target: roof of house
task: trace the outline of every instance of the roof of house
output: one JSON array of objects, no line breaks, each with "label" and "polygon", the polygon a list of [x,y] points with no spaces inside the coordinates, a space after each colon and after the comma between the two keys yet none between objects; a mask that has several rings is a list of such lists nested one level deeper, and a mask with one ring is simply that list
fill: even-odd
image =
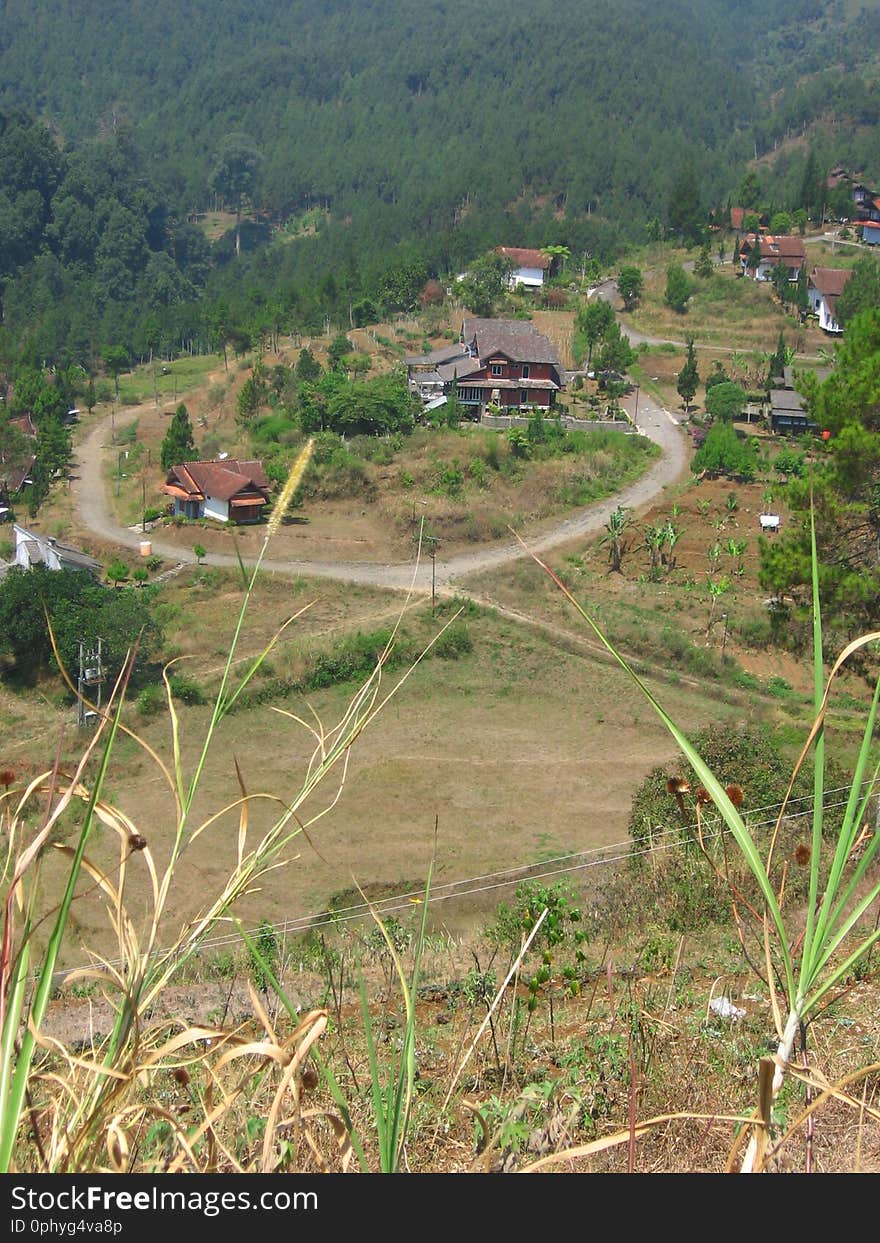
[{"label": "roof of house", "polygon": [[472,318],[464,321],[462,328],[462,340],[468,345],[475,343],[477,356],[483,361],[496,352],[502,354],[513,360],[531,363],[548,363],[558,367],[562,366],[557,351],[548,338],[536,330],[530,322],[518,320]]},{"label": "roof of house", "polygon": [[519,268],[537,268],[545,271],[549,269],[552,261],[550,257],[539,250],[535,249],[497,246],[497,252],[513,261]]},{"label": "roof of house", "polygon": [[806,413],[806,405],[804,397],[795,390],[781,389],[770,390],[770,400],[772,412]]},{"label": "roof of house", "polygon": [[467,357],[460,340],[446,344],[426,354],[406,356],[405,363],[408,368],[418,368],[431,369],[443,363],[449,362],[457,358],[461,359]]},{"label": "roof of house", "polygon": [[29,564],[46,563],[47,555],[49,550],[55,553],[59,560],[65,567],[86,570],[90,572],[99,572],[102,568],[101,563],[83,551],[72,546],[62,543],[53,537],[40,535],[14,524],[14,532],[16,548],[24,544],[28,553]]},{"label": "roof of house", "polygon": [[[176,487],[192,499],[200,500],[210,497],[225,501],[229,501],[243,491],[262,493],[264,501],[270,488],[270,484],[263,470],[262,464],[259,460],[241,461],[234,459],[189,462],[170,468],[163,490]],[[259,503],[256,496],[253,503]]]},{"label": "roof of house", "polygon": [[36,455],[30,455],[17,462],[8,464],[0,458],[0,482],[9,494],[19,493],[26,482],[36,461]]},{"label": "roof of house", "polygon": [[742,207],[730,207],[730,226],[734,229],[739,231],[742,227],[744,218],[746,213],[746,209]]},{"label": "roof of house", "polygon": [[761,259],[774,259],[778,262],[783,261],[792,265],[796,262],[803,263],[806,257],[804,241],[802,237],[787,235],[776,236],[768,235],[761,238]]},{"label": "roof of house", "polygon": [[880,229],[880,222],[876,221],[868,221],[864,221],[858,222],[863,229]]},{"label": "roof of house", "polygon": [[826,296],[835,297],[840,295],[852,274],[852,269],[838,269],[815,266],[810,275],[810,281],[820,293]]},{"label": "roof of house", "polygon": [[29,414],[8,419],[9,425],[14,426],[26,436],[33,439],[37,438],[38,432]]}]

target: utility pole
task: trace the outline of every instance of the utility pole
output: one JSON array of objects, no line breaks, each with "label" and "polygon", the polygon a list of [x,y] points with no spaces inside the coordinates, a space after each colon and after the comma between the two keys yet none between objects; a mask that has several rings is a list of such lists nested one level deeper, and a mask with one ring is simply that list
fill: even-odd
[{"label": "utility pole", "polygon": [[[425,533],[425,518],[423,514],[420,523],[418,542],[419,548],[426,545],[429,547],[432,567],[431,576],[431,590],[432,618],[435,614],[436,604],[436,546],[440,541],[439,537]],[[413,517],[416,511],[413,507]]]},{"label": "utility pole", "polygon": [[431,581],[431,593],[432,617],[435,616],[436,604],[436,547],[440,540],[435,536],[429,535],[424,537],[425,542],[429,544],[432,570]]}]

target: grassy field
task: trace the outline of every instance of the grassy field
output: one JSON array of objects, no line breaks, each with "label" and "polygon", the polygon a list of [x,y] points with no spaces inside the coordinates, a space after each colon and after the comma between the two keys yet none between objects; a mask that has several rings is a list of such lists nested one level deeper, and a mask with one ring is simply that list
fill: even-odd
[{"label": "grassy field", "polygon": [[[341,1084],[333,1094],[309,1064],[286,1100],[335,1114],[342,1094],[350,1124],[364,1137],[367,1167],[377,1168],[370,1046],[353,982],[363,972],[382,1066],[415,1023],[418,1071],[406,1150],[408,1169],[513,1170],[577,1142],[619,1139],[593,1157],[566,1159],[559,1169],[721,1170],[735,1134],[731,1116],[751,1113],[757,1097],[754,1062],[772,1046],[772,1008],[759,935],[746,954],[729,917],[725,846],[710,846],[707,858],[662,832],[643,863],[628,862],[631,801],[650,771],[679,772],[677,749],[652,709],[532,561],[525,559],[466,584],[458,600],[416,600],[403,613],[400,595],[333,582],[265,575],[258,582],[232,671],[239,678],[287,618],[305,607],[219,728],[189,818],[205,828],[179,856],[158,943],[171,946],[234,870],[242,822],[236,802],[246,790],[251,837],[296,798],[316,746],[340,719],[399,616],[395,654],[383,673],[383,692],[401,686],[355,742],[345,780],[326,783],[299,813],[312,822],[236,908],[271,960],[292,1004],[288,1018],[228,923],[217,926],[210,945],[138,1019],[139,1056],[193,1024],[223,1027],[219,1058],[241,1041],[253,1073],[221,1065],[204,1043],[141,1074],[129,1107],[133,1142],[114,1169],[166,1169],[178,1150],[173,1126],[196,1126],[206,1096],[223,1084],[223,1114],[185,1168],[264,1169],[264,1138],[276,1170],[339,1169],[339,1133],[319,1119],[307,1145],[289,1116],[273,1141],[273,1050],[293,1048],[311,1023],[327,1025],[320,1053]],[[810,728],[809,671],[798,651],[773,647],[758,571],[758,514],[771,504],[788,520],[773,442],[763,437],[759,482],[685,481],[633,519],[619,574],[609,572],[607,543],[585,538],[555,549],[549,561],[689,734],[711,723],[766,723],[792,759]],[[532,520],[558,492],[560,462],[532,462],[530,474],[480,486],[469,463],[485,459],[479,436],[420,434],[389,462],[374,462],[382,523],[364,506],[313,499],[283,533],[286,554],[389,557],[405,550],[421,509],[432,525],[446,520],[450,548],[469,543],[458,524],[499,512]],[[114,950],[112,886],[125,861],[132,928],[147,932],[151,893],[143,842],[160,869],[169,858],[178,812],[157,757],[172,769],[172,717],[157,703],[157,671],[128,697],[103,796],[125,816],[122,847],[106,816],[89,843],[90,874],[81,879],[58,964],[62,971]],[[189,567],[162,584],[154,606],[187,700],[177,705],[181,776],[190,780],[208,724],[241,597],[240,575],[211,567]],[[59,744],[61,769],[71,772],[86,735],[73,727],[73,705],[55,681],[23,694],[0,687],[4,758],[16,786],[43,770]],[[809,1146],[798,1129],[772,1168],[879,1169],[880,1147],[864,1114],[876,1106],[877,1074],[867,1073],[846,1100],[825,1101]],[[812,1063],[833,1081],[877,1062],[876,992],[870,955],[809,1030]],[[120,517],[136,520],[156,450],[168,420],[149,395],[111,430],[106,481]],[[88,1055],[114,1023],[106,983],[70,978],[47,1014],[45,1030]],[[214,361],[186,395],[200,439],[237,449],[233,396],[248,370]],[[525,874],[542,884],[528,905],[548,903],[560,916],[561,937],[537,942],[465,1069],[461,1062],[528,926],[515,888]],[[407,963],[417,937],[418,895],[433,862],[436,901],[428,907],[422,986],[408,1020],[387,943],[365,915],[360,890],[385,905],[390,939]],[[61,891],[82,811],[74,811],[57,827],[35,878],[37,896],[50,909]],[[829,716],[828,743],[836,759],[852,762],[866,686],[851,675]],[[804,893],[802,821],[793,820],[779,841],[789,918],[797,932]],[[635,378],[671,408],[680,350],[643,351]],[[41,1103],[81,1068],[47,1058],[28,1120],[46,1148]],[[789,1079],[773,1114],[775,1139],[798,1121],[804,1088]],[[69,492],[60,491],[41,519],[47,529],[78,535]],[[677,539],[664,564],[652,566],[645,532],[671,523]],[[196,527],[177,533],[182,542],[228,548],[227,534]],[[673,1112],[682,1115],[624,1143],[634,1123]],[[734,1024],[713,1015],[710,1002],[722,996],[743,1012]],[[24,1123],[20,1168],[43,1168]],[[105,1160],[105,1137],[97,1122],[88,1167]],[[332,908],[336,917],[305,935],[302,926]],[[613,459],[591,481],[613,487]],[[240,535],[250,553],[264,538],[257,529]],[[33,807],[24,827],[37,832],[43,810]],[[45,944],[48,920],[34,930],[34,946]],[[727,582],[714,605],[708,587]],[[272,932],[292,920],[298,932]]]},{"label": "grassy field", "polygon": [[[653,252],[646,258],[646,265],[643,271],[645,287],[640,305],[622,319],[639,332],[659,338],[682,341],[692,334],[702,345],[713,346],[729,354],[731,351],[774,351],[780,330],[785,334],[786,342],[803,355],[816,355],[820,348],[830,349],[832,342],[812,320],[804,325],[775,301],[770,283],[757,282],[739,275],[739,265],[729,261],[729,244],[727,248],[727,262],[719,266],[717,264],[711,277],[700,278],[689,272],[693,291],[686,313],[680,314],[663,303],[669,263],[693,260],[695,251],[688,258],[682,252],[673,252],[673,257],[647,266],[647,258],[660,258]],[[809,271],[815,265],[849,268],[857,256],[849,248],[838,246],[832,254],[830,243],[812,243],[807,246],[807,266]]]}]

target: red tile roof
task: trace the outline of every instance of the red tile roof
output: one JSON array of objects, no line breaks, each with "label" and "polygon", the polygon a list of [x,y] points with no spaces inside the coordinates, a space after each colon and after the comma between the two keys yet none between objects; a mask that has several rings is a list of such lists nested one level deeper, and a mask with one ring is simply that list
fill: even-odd
[{"label": "red tile roof", "polygon": [[841,294],[852,273],[852,269],[846,270],[821,267],[816,266],[810,274],[810,281],[823,296],[835,298]]},{"label": "red tile roof", "polygon": [[743,222],[746,212],[744,208],[740,207],[730,207],[730,224],[733,229],[738,230],[742,228]]},{"label": "red tile roof", "polygon": [[[166,479],[165,489],[169,490],[169,494],[179,494],[177,489],[182,489],[192,499],[199,500],[210,497],[225,501],[229,501],[243,492],[262,494],[264,501],[271,487],[259,460],[241,461],[234,459],[190,462],[172,467]],[[259,496],[254,496],[254,503],[259,503]]]},{"label": "red tile roof", "polygon": [[513,261],[518,267],[535,268],[543,270],[549,270],[551,263],[551,258],[540,251],[533,249],[498,246],[497,252]]},{"label": "red tile roof", "polygon": [[761,238],[761,253],[762,259],[774,259],[788,262],[792,266],[797,262],[803,263],[806,257],[804,241],[801,237],[787,235],[775,236],[768,235]]}]

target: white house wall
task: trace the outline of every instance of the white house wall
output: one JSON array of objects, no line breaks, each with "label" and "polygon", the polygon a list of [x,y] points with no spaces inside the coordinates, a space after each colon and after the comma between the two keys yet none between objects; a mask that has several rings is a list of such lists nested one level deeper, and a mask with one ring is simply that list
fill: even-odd
[{"label": "white house wall", "polygon": [[224,522],[228,521],[229,517],[229,509],[228,502],[220,500],[216,498],[206,497],[204,504],[203,511],[205,517]]},{"label": "white house wall", "polygon": [[511,287],[515,287],[520,284],[527,288],[542,288],[544,281],[544,273],[542,269],[538,268],[530,268],[524,267],[515,270],[510,277],[510,283]]}]

